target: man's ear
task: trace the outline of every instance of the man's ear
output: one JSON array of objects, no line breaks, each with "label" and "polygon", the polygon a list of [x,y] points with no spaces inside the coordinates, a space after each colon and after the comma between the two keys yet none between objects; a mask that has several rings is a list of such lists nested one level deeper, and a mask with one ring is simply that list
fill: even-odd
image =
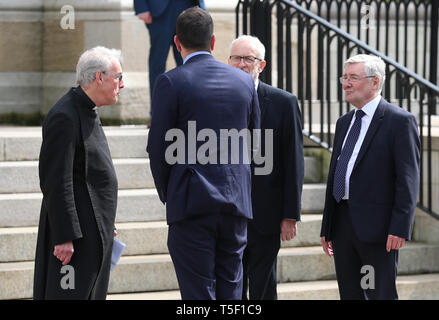
[{"label": "man's ear", "polygon": [[212,35],[210,47],[210,49],[211,53],[214,49],[215,43],[215,39],[216,41],[215,35]]},{"label": "man's ear", "polygon": [[95,80],[100,84],[104,83],[103,82],[102,73],[101,71],[96,71],[95,76]]},{"label": "man's ear", "polygon": [[264,69],[266,65],[266,61],[264,60],[260,62],[259,65],[258,70],[259,68],[259,73],[261,73]]},{"label": "man's ear", "polygon": [[182,47],[177,35],[174,35],[174,42],[179,53],[180,52],[181,54]]},{"label": "man's ear", "polygon": [[377,90],[378,90],[380,83],[381,80],[380,79],[377,75],[373,80],[374,82],[375,87],[376,85]]}]

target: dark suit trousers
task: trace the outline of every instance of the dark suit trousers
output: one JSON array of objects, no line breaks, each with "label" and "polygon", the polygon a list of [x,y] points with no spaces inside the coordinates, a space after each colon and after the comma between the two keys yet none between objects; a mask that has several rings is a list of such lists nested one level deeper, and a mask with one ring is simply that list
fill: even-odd
[{"label": "dark suit trousers", "polygon": [[249,222],[248,229],[248,243],[244,252],[243,263],[244,270],[243,289],[242,299],[247,301],[247,288],[250,300],[277,300],[277,278],[276,273],[277,261],[277,257],[280,247],[280,234],[274,234],[266,235],[261,233]]},{"label": "dark suit trousers", "polygon": [[159,17],[153,17],[153,22],[150,24],[146,24],[150,37],[149,68],[150,92],[150,96],[152,100],[153,89],[157,76],[165,72],[167,59],[170,47],[172,46],[174,58],[177,66],[181,65],[183,62],[182,58],[175,45],[173,39],[176,32],[176,21],[180,13],[193,5],[192,0],[178,1],[172,0],[169,5]]},{"label": "dark suit trousers", "polygon": [[169,226],[168,237],[168,247],[175,269],[182,299],[187,300],[240,300],[242,292],[242,257],[247,240],[247,219],[229,214],[215,214],[213,215],[204,215],[174,223]]},{"label": "dark suit trousers", "polygon": [[342,201],[337,206],[335,211],[333,237],[332,241],[334,253],[334,258],[337,280],[341,299],[362,300],[369,299],[390,300],[394,300],[398,299],[396,287],[396,283],[398,256],[398,250],[393,250],[386,252],[386,243],[368,243],[360,242],[354,232],[350,215],[348,201]]}]

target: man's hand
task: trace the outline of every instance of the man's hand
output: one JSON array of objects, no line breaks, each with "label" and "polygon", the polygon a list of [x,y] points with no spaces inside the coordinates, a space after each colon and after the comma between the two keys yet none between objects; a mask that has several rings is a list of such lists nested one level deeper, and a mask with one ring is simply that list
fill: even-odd
[{"label": "man's hand", "polygon": [[401,238],[393,235],[388,235],[387,243],[386,244],[386,248],[387,252],[390,252],[390,250],[397,250],[401,248],[405,245],[405,238]]},{"label": "man's hand", "polygon": [[330,241],[326,241],[324,235],[322,238],[321,236],[321,241],[323,248],[324,252],[330,257],[331,257],[335,254],[333,254],[332,242]]},{"label": "man's hand", "polygon": [[288,241],[292,239],[296,236],[297,232],[297,227],[296,222],[295,220],[287,219],[283,219],[281,223],[281,237],[282,241]]},{"label": "man's hand", "polygon": [[62,263],[64,265],[68,264],[69,263],[74,252],[74,249],[72,241],[68,241],[70,242],[62,243],[64,244],[55,245],[53,255],[57,257]]},{"label": "man's hand", "polygon": [[140,19],[146,23],[147,24],[151,24],[152,22],[152,17],[151,12],[147,11],[148,12],[144,12],[137,15],[139,19]]}]

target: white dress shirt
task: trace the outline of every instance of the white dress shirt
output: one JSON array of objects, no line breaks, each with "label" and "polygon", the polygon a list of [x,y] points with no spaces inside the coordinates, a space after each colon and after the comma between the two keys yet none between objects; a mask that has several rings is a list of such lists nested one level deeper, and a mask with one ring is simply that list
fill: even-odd
[{"label": "white dress shirt", "polygon": [[[379,103],[381,99],[381,95],[379,95],[376,97],[361,108],[361,109],[365,114],[361,119],[361,128],[358,139],[356,143],[352,154],[347,166],[345,181],[345,194],[343,198],[345,200],[349,199],[349,183],[351,174],[359,152],[367,132],[375,112]],[[349,128],[344,139],[342,148],[343,148],[347,137],[353,125],[356,117],[354,113]],[[355,108],[355,112],[360,109]]]}]

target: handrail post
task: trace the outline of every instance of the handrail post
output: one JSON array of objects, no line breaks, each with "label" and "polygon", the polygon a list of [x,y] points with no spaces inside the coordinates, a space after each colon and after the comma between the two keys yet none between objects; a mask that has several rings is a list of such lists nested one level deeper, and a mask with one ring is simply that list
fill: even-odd
[{"label": "handrail post", "polygon": [[[438,57],[438,15],[439,1],[431,1],[431,21],[430,26],[431,30],[430,35],[430,72],[429,81],[434,84],[437,84]],[[430,114],[436,114],[436,99],[432,99],[430,106]]]},{"label": "handrail post", "polygon": [[265,0],[261,1],[257,0],[251,2],[250,15],[250,34],[257,37],[263,43],[266,48],[266,56],[267,64],[264,71],[260,74],[259,78],[266,83],[271,84],[271,21],[270,0]]},{"label": "handrail post", "polygon": [[[341,29],[340,21],[335,25],[330,22],[331,5],[326,5],[327,19],[321,18],[322,13],[319,6],[317,15],[310,10],[311,4],[314,0],[240,0],[238,4],[243,4],[243,21],[245,9],[250,11],[250,34],[258,36],[265,45],[267,65],[265,71],[266,82],[271,83],[271,54],[277,55],[278,87],[284,88],[284,75],[286,75],[287,90],[293,90],[299,99],[302,110],[302,118],[304,129],[309,124],[309,130],[303,130],[303,134],[322,148],[332,151],[331,145],[335,120],[331,121],[338,111],[342,116],[344,99],[340,85],[333,82],[342,74],[343,61],[353,50],[378,56],[385,62],[388,79],[383,93],[387,100],[398,99],[402,108],[407,98],[406,107],[410,112],[415,101],[410,100],[415,97],[420,108],[419,115],[421,146],[421,162],[420,197],[417,206],[435,218],[439,219],[437,209],[432,207],[436,194],[433,190],[433,174],[434,162],[432,156],[432,115],[437,113],[437,104],[439,97],[439,88],[437,84],[438,70],[439,0],[423,0],[415,4],[430,10],[423,15],[425,29],[429,24],[430,32],[424,32],[424,48],[425,56],[422,60],[424,64],[424,76],[416,74],[416,62],[414,73],[406,66],[399,63],[388,56],[388,40],[385,47],[386,55]],[[317,73],[317,100],[320,100],[320,131],[312,127],[314,115],[312,108],[314,83],[310,78]],[[290,74],[295,66],[291,61],[297,61],[297,85],[293,87]],[[389,15],[390,1],[386,2],[386,35],[389,34]],[[277,48],[272,48],[272,16],[276,21],[273,40],[277,43]],[[317,61],[312,59],[311,48],[317,48]],[[325,0],[336,2],[339,9],[345,0]],[[317,26],[317,38],[310,35]],[[327,105],[327,115],[325,120],[323,108]],[[293,20],[297,28],[291,30]],[[398,79],[396,88],[393,84],[394,79]],[[430,70],[428,75],[426,69],[427,64]],[[397,3],[404,3],[408,9],[407,1]],[[339,110],[335,107],[338,100]],[[328,132],[323,128],[326,123]],[[325,48],[327,56],[323,58]],[[305,9],[301,4],[307,4]],[[318,6],[324,2],[317,2]],[[419,17],[416,10],[415,16]]]}]

